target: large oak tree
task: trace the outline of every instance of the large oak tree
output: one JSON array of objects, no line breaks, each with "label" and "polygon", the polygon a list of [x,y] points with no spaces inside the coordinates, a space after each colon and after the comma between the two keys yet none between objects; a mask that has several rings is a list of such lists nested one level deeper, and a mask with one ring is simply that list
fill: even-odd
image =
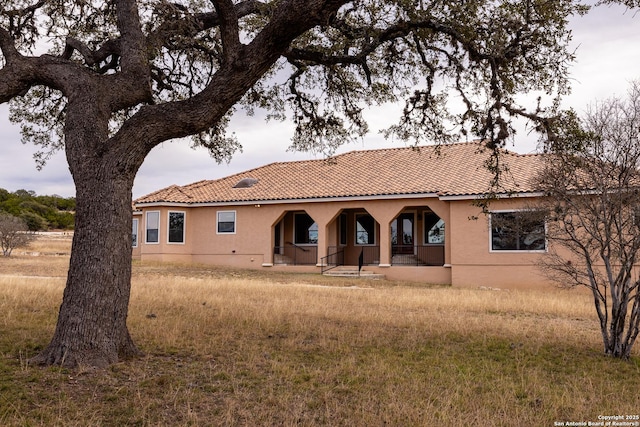
[{"label": "large oak tree", "polygon": [[[549,128],[558,96],[567,92],[567,67],[573,56],[566,48],[571,36],[566,23],[570,16],[584,11],[575,0],[242,0],[3,0],[0,11],[0,102],[11,102],[12,119],[22,124],[23,139],[39,145],[38,159],[42,164],[54,150],[64,149],[76,187],[77,213],[69,274],[53,340],[33,361],[44,364],[103,366],[140,353],[126,328],[131,272],[131,201],[133,180],[149,151],[164,141],[191,136],[197,143],[206,146],[217,159],[230,156],[239,143],[226,135],[225,128],[233,109],[265,109],[271,118],[294,121],[293,147],[330,153],[337,145],[367,133],[362,111],[367,106],[406,99],[403,115],[389,131],[401,139],[443,142],[469,135],[486,139],[490,147],[500,146],[512,133],[511,119],[516,115],[536,120],[542,128]],[[521,93],[536,93],[551,101],[535,103],[527,108],[516,101]]]}]

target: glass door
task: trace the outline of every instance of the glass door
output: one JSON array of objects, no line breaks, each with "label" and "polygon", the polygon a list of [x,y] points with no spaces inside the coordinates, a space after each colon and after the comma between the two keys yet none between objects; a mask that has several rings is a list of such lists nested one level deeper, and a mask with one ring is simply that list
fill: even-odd
[{"label": "glass door", "polygon": [[391,234],[392,254],[414,254],[414,213],[403,213],[391,222]]}]

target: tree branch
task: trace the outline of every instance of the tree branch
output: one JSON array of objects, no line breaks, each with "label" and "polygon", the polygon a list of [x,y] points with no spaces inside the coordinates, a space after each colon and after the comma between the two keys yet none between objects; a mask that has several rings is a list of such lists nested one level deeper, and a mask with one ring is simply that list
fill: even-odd
[{"label": "tree branch", "polygon": [[65,43],[65,48],[60,58],[67,59],[71,59],[74,51],[78,51],[84,59],[86,64],[90,66],[94,65],[97,61],[94,57],[94,52],[90,50],[88,46],[79,40],[72,37],[67,37]]},{"label": "tree branch", "polygon": [[15,33],[13,34],[19,34],[26,22],[27,22],[33,18],[37,10],[42,7],[46,4],[46,0],[40,0],[33,4],[20,9],[4,10],[0,4],[0,14],[9,18],[9,29]]},{"label": "tree branch", "polygon": [[[147,43],[149,51],[154,51],[164,46],[168,46],[170,40],[177,36],[192,37],[199,32],[211,29],[221,25],[222,19],[218,11],[217,12],[205,13],[195,14],[189,17],[196,25],[184,25],[183,20],[177,19],[168,20],[159,25],[159,27],[150,33],[147,39]],[[235,16],[236,24],[238,19],[254,14],[266,13],[271,7],[270,5],[257,0],[246,0],[234,6],[234,12],[229,11],[228,13]],[[224,0],[230,2],[230,0]]]},{"label": "tree branch", "polygon": [[0,7],[0,14],[10,17],[22,16],[33,13],[40,8],[46,4],[46,0],[40,0],[32,5],[25,7],[21,9],[5,10]]},{"label": "tree branch", "polygon": [[[289,0],[278,3],[269,22],[245,48],[239,64],[245,71],[240,73],[227,67],[219,69],[203,91],[186,100],[144,106],[133,116],[127,122],[113,138],[120,141],[119,150],[133,150],[131,141],[141,141],[135,148],[145,150],[145,155],[155,146],[168,139],[183,137],[199,133],[208,129],[229,111],[242,97],[273,65],[283,54],[291,42],[310,28],[326,21],[328,15],[336,10],[348,0]],[[250,1],[237,6],[242,13],[236,12],[237,17],[262,3]],[[131,154],[129,158],[137,158]]]},{"label": "tree branch", "polygon": [[[302,61],[325,65],[344,64],[361,64],[364,59],[385,43],[397,39],[406,37],[417,30],[429,30],[449,36],[454,43],[458,43],[464,46],[469,53],[470,57],[478,59],[487,59],[491,56],[482,53],[468,40],[460,33],[448,26],[429,20],[424,20],[420,21],[402,21],[383,30],[374,35],[367,37],[369,39],[356,54],[344,55],[334,55],[312,49],[291,48],[286,52],[285,57],[290,60]],[[344,33],[346,24],[343,21],[338,24],[331,24],[337,29]],[[362,32],[354,29],[350,34],[358,34]]]},{"label": "tree branch", "polygon": [[30,70],[24,68],[23,56],[19,53],[9,32],[0,26],[0,49],[5,58],[6,62],[4,67],[0,69],[0,103],[7,102],[16,96],[20,96],[27,92],[30,87],[29,78],[25,78],[25,74],[28,76],[32,74]]},{"label": "tree branch", "polygon": [[[231,31],[221,31],[223,38],[223,44],[229,44],[229,48],[224,49],[229,52],[236,51],[239,44],[238,27],[238,19],[252,14],[265,13],[272,6],[257,0],[249,0],[233,5],[230,0],[221,0],[228,4],[216,12],[194,14],[188,18],[194,25],[184,25],[185,20],[181,17],[165,21],[146,37],[146,42],[145,52],[151,52],[156,51],[162,47],[170,47],[170,41],[176,37],[194,37],[197,33],[221,26],[232,26]],[[70,59],[74,51],[78,52],[89,67],[105,61],[110,57],[119,57],[123,55],[122,37],[108,40],[101,44],[100,48],[96,50],[90,49],[86,44],[75,38],[67,37],[65,49],[61,57],[65,59]],[[103,73],[113,69],[112,64],[117,63],[112,60],[96,71]],[[228,41],[235,39],[235,43]]]},{"label": "tree branch", "polygon": [[214,0],[213,2],[219,17],[221,38],[223,47],[224,62],[229,64],[234,63],[240,54],[241,46],[239,38],[238,17],[234,6],[231,0]]},{"label": "tree branch", "polygon": [[19,58],[21,56],[18,51],[15,45],[10,33],[4,28],[0,27],[0,48],[8,64],[10,63],[15,59]]},{"label": "tree branch", "polygon": [[[133,106],[143,102],[152,100],[150,71],[146,47],[146,40],[141,27],[136,0],[116,0],[117,25],[121,35],[121,65],[122,72],[118,76],[128,88],[124,88],[124,92],[128,89],[129,93],[123,106]],[[113,106],[115,111],[121,107]]]}]

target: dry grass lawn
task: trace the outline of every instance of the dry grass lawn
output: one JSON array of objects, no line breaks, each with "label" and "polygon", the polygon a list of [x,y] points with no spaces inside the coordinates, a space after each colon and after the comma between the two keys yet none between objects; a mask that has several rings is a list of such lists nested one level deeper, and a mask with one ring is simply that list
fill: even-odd
[{"label": "dry grass lawn", "polygon": [[586,294],[556,290],[505,292],[422,286],[386,281],[358,281],[297,274],[269,274],[201,266],[135,263],[129,322],[131,333],[147,356],[118,364],[103,371],[32,367],[26,361],[49,342],[61,299],[68,256],[21,256],[0,261],[0,426],[255,426],[383,426],[552,426],[557,422],[598,421],[598,415],[637,415],[640,411],[640,353],[637,348],[630,362],[604,358],[592,303]]}]

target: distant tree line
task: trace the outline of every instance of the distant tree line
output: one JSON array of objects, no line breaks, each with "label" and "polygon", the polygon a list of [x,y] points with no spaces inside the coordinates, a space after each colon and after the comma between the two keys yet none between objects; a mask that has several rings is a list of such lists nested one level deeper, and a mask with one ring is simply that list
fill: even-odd
[{"label": "distant tree line", "polygon": [[0,213],[6,213],[24,220],[27,226],[30,231],[41,231],[55,229],[69,230],[74,228],[75,198],[71,197],[65,198],[55,195],[50,196],[44,195],[39,196],[33,191],[21,189],[14,192],[10,192],[4,189],[0,188]]}]

